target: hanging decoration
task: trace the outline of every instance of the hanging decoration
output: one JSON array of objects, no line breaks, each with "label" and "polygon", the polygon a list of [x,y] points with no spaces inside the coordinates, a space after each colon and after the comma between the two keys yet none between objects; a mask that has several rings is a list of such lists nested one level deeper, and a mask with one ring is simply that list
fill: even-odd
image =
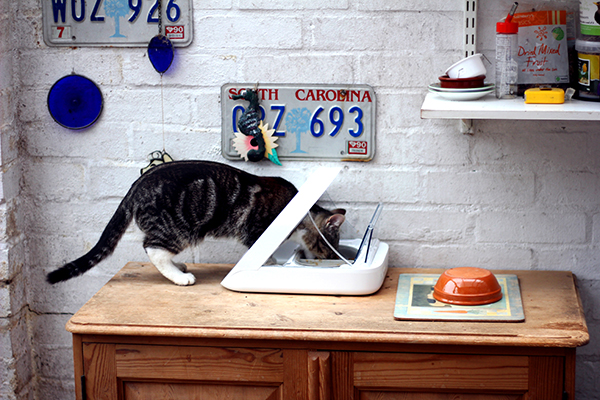
[{"label": "hanging decoration", "polygon": [[166,152],[165,147],[164,114],[164,107],[163,84],[162,77],[164,72],[168,70],[174,58],[174,54],[173,45],[169,38],[163,35],[162,30],[162,0],[157,0],[158,26],[158,34],[151,39],[148,45],[148,57],[155,70],[160,74],[161,98],[162,127],[163,145],[163,149],[155,151],[149,154],[150,161],[148,165],[140,170],[142,175],[152,168],[156,166],[164,163],[173,161],[172,157]]},{"label": "hanging decoration", "polygon": [[253,89],[247,89],[243,94],[231,96],[233,100],[243,99],[250,103],[238,121],[238,127],[239,131],[235,133],[235,138],[232,143],[235,149],[245,161],[251,161],[256,162],[261,160],[267,158],[274,163],[281,166],[275,147],[279,146],[274,142],[278,139],[273,135],[276,130],[268,128],[268,124],[263,125],[260,116],[260,110],[259,106],[260,102],[257,87]]},{"label": "hanging decoration", "polygon": [[148,158],[150,159],[150,163],[146,167],[142,168],[140,172],[142,175],[152,168],[163,163],[172,162],[173,160],[169,154],[163,150],[161,151],[155,151],[149,154]]},{"label": "hanging decoration", "polygon": [[173,43],[165,36],[161,34],[153,37],[149,43],[148,48],[148,54],[150,61],[157,72],[162,74],[168,70],[174,58]]},{"label": "hanging decoration", "polygon": [[159,72],[161,75],[168,70],[174,58],[174,50],[173,45],[170,39],[163,35],[162,16],[162,0],[158,0],[157,4],[158,22],[158,34],[151,39],[148,46],[148,54],[150,61],[157,72]]},{"label": "hanging decoration", "polygon": [[47,102],[49,111],[54,120],[63,127],[76,130],[86,128],[90,126],[97,120],[101,113],[103,106],[103,100],[101,91],[95,83],[86,77],[72,73],[58,80],[52,87],[49,92]]}]

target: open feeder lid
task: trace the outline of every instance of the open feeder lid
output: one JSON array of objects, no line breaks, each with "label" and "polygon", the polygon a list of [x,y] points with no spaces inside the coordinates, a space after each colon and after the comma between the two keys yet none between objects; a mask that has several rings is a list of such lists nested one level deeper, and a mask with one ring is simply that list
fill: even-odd
[{"label": "open feeder lid", "polygon": [[220,284],[228,288],[228,281],[232,279],[230,277],[241,271],[253,270],[257,270],[262,267],[269,258],[288,237],[293,230],[302,220],[313,206],[321,197],[339,173],[342,168],[321,167],[311,174],[294,197],[253,245],[243,256]]}]

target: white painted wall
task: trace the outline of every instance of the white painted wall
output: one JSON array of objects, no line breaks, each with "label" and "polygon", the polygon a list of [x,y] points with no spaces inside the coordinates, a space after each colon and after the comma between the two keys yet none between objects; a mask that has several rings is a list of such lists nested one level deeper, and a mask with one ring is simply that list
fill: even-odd
[{"label": "white painted wall", "polygon": [[[457,121],[420,119],[420,107],[428,86],[445,68],[462,57],[462,1],[310,0],[220,0],[194,2],[194,43],[178,50],[172,68],[163,76],[165,148],[175,159],[204,159],[225,162],[220,153],[220,86],[228,82],[363,83],[373,86],[377,94],[377,156],[370,163],[344,163],[345,170],[328,192],[337,205],[349,208],[349,218],[357,227],[366,222],[378,201],[386,203],[379,234],[391,247],[392,266],[447,267],[470,265],[494,269],[571,270],[577,275],[593,343],[577,351],[577,390],[580,399],[592,399],[600,390],[600,349],[596,343],[600,332],[600,251],[600,130],[595,122],[476,121],[474,137],[460,134]],[[43,44],[40,1],[25,0],[0,4],[0,69],[2,154],[4,201],[0,205],[4,222],[9,208],[17,230],[7,229],[0,242],[1,261],[15,256],[0,267],[0,371],[1,398],[69,399],[74,397],[71,340],[63,325],[126,261],[146,259],[137,230],[130,229],[111,258],[78,279],[51,287],[44,282],[45,273],[89,250],[146,160],[147,154],[163,147],[160,77],[152,67],[143,48],[50,48]],[[102,88],[105,105],[100,120],[89,129],[73,132],[57,126],[46,110],[46,96],[53,82],[74,71],[92,79]],[[478,48],[493,59],[494,22],[504,16],[511,1],[481,0]],[[235,262],[244,251],[241,246],[212,240],[180,257],[185,262]],[[279,174],[298,184],[318,162],[284,162],[284,166],[230,162],[234,165],[259,174]],[[30,355],[17,366],[17,354]]]}]

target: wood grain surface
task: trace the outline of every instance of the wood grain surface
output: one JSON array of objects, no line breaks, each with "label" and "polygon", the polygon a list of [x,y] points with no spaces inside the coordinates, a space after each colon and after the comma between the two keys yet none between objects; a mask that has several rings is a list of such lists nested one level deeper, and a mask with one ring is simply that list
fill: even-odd
[{"label": "wood grain surface", "polygon": [[496,273],[516,274],[519,278],[526,321],[518,323],[396,321],[393,316],[399,273],[440,273],[444,270],[422,269],[390,268],[382,287],[377,293],[369,296],[330,296],[242,293],[230,291],[221,286],[220,282],[233,266],[214,264],[189,264],[188,268],[197,278],[196,285],[184,287],[177,286],[168,281],[149,263],[130,262],[71,318],[66,329],[75,334],[137,336],[276,340],[331,341],[424,344],[563,347],[571,348],[587,344],[589,336],[572,272],[562,271],[492,271]]}]

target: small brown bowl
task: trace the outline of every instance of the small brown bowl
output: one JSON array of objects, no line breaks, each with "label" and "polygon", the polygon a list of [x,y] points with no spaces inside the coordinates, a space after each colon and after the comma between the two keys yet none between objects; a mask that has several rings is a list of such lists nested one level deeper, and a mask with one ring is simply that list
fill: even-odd
[{"label": "small brown bowl", "polygon": [[502,290],[495,276],[489,271],[485,269],[472,267],[459,267],[447,270],[441,275],[434,287],[433,296],[438,301],[451,304],[471,306],[488,304],[496,302],[502,299]]},{"label": "small brown bowl", "polygon": [[441,88],[459,88],[463,89],[470,88],[478,88],[484,86],[485,75],[480,75],[475,77],[465,78],[458,78],[454,79],[447,76],[449,75],[444,75],[439,77],[440,83]]}]

